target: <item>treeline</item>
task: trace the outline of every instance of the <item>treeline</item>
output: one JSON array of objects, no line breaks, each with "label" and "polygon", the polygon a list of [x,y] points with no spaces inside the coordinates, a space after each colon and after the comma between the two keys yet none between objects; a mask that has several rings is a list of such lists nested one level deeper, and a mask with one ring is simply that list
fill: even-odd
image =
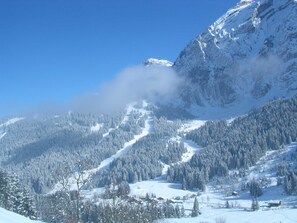
[{"label": "treeline", "polygon": [[97,202],[86,201],[80,204],[78,210],[76,204],[77,195],[75,191],[67,192],[62,192],[60,191],[55,194],[43,196],[40,196],[38,202],[39,210],[39,218],[44,221],[50,223],[61,223],[59,222],[69,223],[77,222],[88,223],[149,223],[159,219],[170,218],[177,218],[186,217],[184,208],[182,204],[172,204],[169,200],[162,203],[151,202],[153,198],[149,197],[141,203],[134,202],[128,199],[128,197],[116,196],[111,199],[101,199]]},{"label": "treeline", "polygon": [[183,205],[174,205],[169,202],[165,202],[164,204],[146,204],[144,205],[128,203],[124,201],[120,201],[113,204],[105,203],[101,203],[98,205],[93,204],[89,202],[84,204],[84,207],[82,211],[82,215],[81,220],[85,223],[122,223],[147,223],[154,222],[159,219],[170,218],[178,218],[185,217],[185,211]]},{"label": "treeline", "polygon": [[[10,126],[4,130],[8,133],[0,141],[1,153],[0,160],[3,167],[17,174],[24,184],[28,185],[37,194],[45,193],[55,185],[59,179],[61,170],[66,166],[73,169],[78,162],[84,161],[88,163],[88,168],[95,168],[105,159],[111,156],[124,146],[125,142],[130,141],[135,135],[140,133],[148,117],[135,110],[130,113],[128,119],[125,113],[118,116],[112,117],[104,115],[91,115],[75,113],[71,113],[59,116],[49,117],[47,116],[34,119],[25,119]],[[181,123],[177,121],[169,121],[165,118],[154,118],[150,121],[152,133],[138,141],[129,151],[111,164],[109,169],[102,172],[94,179],[93,186],[104,186],[114,181],[119,184],[122,180],[131,183],[145,180],[152,179],[162,174],[163,164],[171,164],[179,161],[182,154],[186,151],[182,143],[168,142],[172,136],[177,135],[177,130]],[[98,123],[102,126],[97,131],[92,132],[90,128]]]},{"label": "treeline", "polygon": [[234,169],[245,169],[255,164],[268,150],[278,150],[281,146],[289,144],[297,139],[297,96],[290,99],[275,101],[261,108],[255,110],[246,116],[235,119],[233,122],[228,124],[226,121],[215,121],[207,122],[205,126],[191,132],[186,137],[205,148],[193,156],[190,162],[173,166],[168,170],[168,181],[173,182],[181,182],[184,189],[189,189],[198,188],[203,190],[207,182],[215,176],[223,176],[227,175],[229,170]]},{"label": "treeline", "polygon": [[168,120],[172,120],[176,121],[181,120],[186,120],[195,119],[195,116],[194,116],[184,109],[170,106],[163,105],[159,104],[161,105],[155,106],[151,105],[151,110],[153,110],[155,115],[157,118],[166,117]]},{"label": "treeline", "polygon": [[284,183],[285,191],[288,193],[286,194],[293,195],[297,195],[297,173],[293,171],[292,171],[288,173],[287,173],[284,179]]},{"label": "treeline", "polygon": [[4,171],[0,169],[0,207],[1,207],[19,214],[32,219],[36,219],[36,213],[34,199],[30,194],[30,193],[25,187],[21,185],[15,175],[11,175]]},{"label": "treeline", "polygon": [[101,187],[109,184],[113,182],[118,183],[125,181],[132,183],[152,179],[158,176],[162,175],[163,164],[169,164],[177,162],[180,160],[182,155],[186,150],[183,143],[169,142],[170,138],[175,135],[179,125],[178,123],[170,122],[164,118],[159,119],[155,118],[153,124],[153,131],[152,133],[136,142],[128,152],[112,162],[109,167],[109,169],[97,174],[94,179],[94,186]]},{"label": "treeline", "polygon": [[112,184],[106,187],[103,193],[95,195],[91,198],[84,200],[79,195],[78,191],[66,190],[59,191],[53,194],[39,195],[37,201],[38,218],[49,223],[78,223],[76,222],[85,223],[150,223],[160,219],[191,217],[196,217],[201,214],[197,197],[195,197],[193,204],[193,208],[186,213],[182,202],[180,201],[176,203],[172,200],[165,200],[162,198],[157,198],[156,195],[147,193],[145,197],[141,197],[129,196],[130,190],[129,185],[126,181],[118,185]]}]

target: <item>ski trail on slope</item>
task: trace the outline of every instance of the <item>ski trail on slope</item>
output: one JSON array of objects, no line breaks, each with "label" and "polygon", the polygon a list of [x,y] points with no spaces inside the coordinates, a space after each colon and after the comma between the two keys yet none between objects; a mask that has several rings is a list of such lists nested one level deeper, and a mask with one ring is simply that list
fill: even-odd
[{"label": "ski trail on slope", "polygon": [[90,131],[94,133],[94,132],[98,132],[103,126],[103,124],[101,123],[97,123],[93,126],[91,126]]},{"label": "ski trail on slope", "polygon": [[[177,138],[172,138],[171,141],[174,141],[179,143],[183,143],[186,149],[186,152],[182,154],[181,159],[182,160],[171,164],[172,165],[183,163],[190,161],[193,156],[200,150],[203,148],[201,147],[194,142],[190,140],[185,139],[180,137],[175,137]],[[163,167],[162,172],[162,177],[166,176],[168,170],[170,166],[170,165],[163,163],[162,162]]]},{"label": "ski trail on slope", "polygon": [[124,146],[113,155],[110,157],[102,161],[98,167],[91,170],[88,170],[87,173],[92,174],[94,174],[108,167],[110,164],[112,162],[123,154],[127,152],[138,140],[148,135],[151,131],[151,117],[149,116],[145,122],[145,126],[142,131],[139,135],[135,135],[133,139],[125,143]]},{"label": "ski trail on slope", "polygon": [[[93,175],[109,167],[110,164],[116,159],[127,152],[137,141],[151,133],[153,130],[153,120],[152,116],[150,112],[144,109],[141,109],[142,116],[143,116],[147,115],[147,119],[145,120],[145,124],[140,134],[134,136],[130,141],[126,142],[122,148],[118,150],[115,154],[106,159],[102,161],[98,167],[85,171],[84,172],[82,181],[90,179],[92,175]],[[68,178],[68,188],[71,190],[76,190],[77,188],[76,183],[75,176],[72,176]],[[48,192],[51,194],[63,189],[62,185],[59,183],[57,183],[52,191]]]},{"label": "ski trail on slope", "polygon": [[183,138],[182,140],[181,138],[181,142],[183,142],[187,150],[182,156],[182,160],[179,162],[186,162],[190,161],[190,160],[193,156],[196,153],[203,148],[199,146],[199,145],[194,142],[190,140],[187,140]]},{"label": "ski trail on slope", "polygon": [[[196,153],[201,149],[201,147],[191,140],[189,140],[185,139],[185,134],[189,132],[198,129],[204,125],[205,125],[206,121],[207,120],[193,120],[182,124],[182,125],[178,130],[178,132],[180,136],[173,137],[170,141],[181,143],[183,143],[186,149],[186,152],[182,154],[181,159],[181,161],[174,163],[170,164],[173,165],[188,162],[193,156]],[[162,162],[161,163],[163,166],[161,178],[166,176],[168,169],[171,166]],[[156,177],[159,178],[161,177]]]},{"label": "ski trail on slope", "polygon": [[9,120],[2,124],[0,124],[0,127],[6,127],[15,123],[24,119],[24,117],[15,117],[17,118],[13,118]]},{"label": "ski trail on slope", "polygon": [[4,133],[0,133],[0,140],[7,134],[5,131]]},{"label": "ski trail on slope", "polygon": [[[0,128],[7,127],[10,125],[16,124],[15,123],[20,121],[26,118],[22,117],[17,117],[15,118],[10,119],[4,123],[0,124]],[[0,131],[0,140],[8,133],[6,132]]]},{"label": "ski trail on slope", "polygon": [[134,108],[134,107],[136,103],[132,103],[128,105],[126,109],[126,114],[119,125],[114,128],[107,129],[109,130],[106,133],[102,134],[103,139],[102,137],[101,141],[105,138],[113,131],[119,128],[121,124],[122,125],[123,125],[127,123],[129,119],[129,116],[133,110],[138,110]]},{"label": "ski trail on slope", "polygon": [[[130,114],[134,111],[137,111],[141,113],[142,114],[141,118],[142,117],[145,115],[149,115],[150,119],[150,124],[153,120],[151,116],[151,112],[150,112],[145,109],[148,105],[149,104],[145,101],[142,101],[142,108],[135,108],[135,105],[138,103],[134,102],[129,104],[126,109],[126,114],[123,118],[120,124],[114,128],[110,128],[106,133],[102,134],[102,138],[103,137],[101,141],[105,138],[113,131],[117,129],[122,125],[126,124],[128,122]],[[150,129],[151,132],[153,128],[153,127],[151,124]]]}]

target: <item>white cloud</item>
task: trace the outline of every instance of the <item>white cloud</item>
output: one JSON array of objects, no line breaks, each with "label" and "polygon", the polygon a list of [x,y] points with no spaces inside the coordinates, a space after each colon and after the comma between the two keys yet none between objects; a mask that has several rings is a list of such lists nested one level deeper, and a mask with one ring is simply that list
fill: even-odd
[{"label": "white cloud", "polygon": [[86,112],[111,112],[123,107],[128,103],[139,100],[144,99],[155,102],[165,102],[171,99],[175,94],[177,89],[181,82],[181,79],[171,67],[153,66],[145,66],[140,65],[131,67],[125,69],[117,75],[115,79],[102,85],[97,92],[87,94],[72,101],[70,106],[75,110]]}]

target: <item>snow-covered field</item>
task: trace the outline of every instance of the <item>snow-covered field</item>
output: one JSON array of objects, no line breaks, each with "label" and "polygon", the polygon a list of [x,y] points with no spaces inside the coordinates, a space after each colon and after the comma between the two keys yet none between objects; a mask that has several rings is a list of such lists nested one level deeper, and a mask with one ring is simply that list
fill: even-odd
[{"label": "snow-covered field", "polygon": [[98,132],[103,126],[103,124],[101,123],[96,123],[96,125],[95,125],[90,128],[91,132]]},{"label": "snow-covered field", "polygon": [[25,217],[12,212],[6,210],[2,208],[0,208],[0,223],[41,223],[40,221],[36,221],[30,220],[31,219]]},{"label": "snow-covered field", "polygon": [[[297,149],[297,143],[293,143],[285,148],[281,152],[273,154],[268,154],[261,159],[257,165],[251,168],[247,178],[264,177],[272,177],[271,184],[266,187],[262,196],[258,198],[260,209],[257,211],[251,211],[252,199],[249,191],[239,192],[239,196],[232,196],[229,194],[231,189],[229,185],[223,185],[219,186],[214,183],[208,185],[206,191],[199,194],[198,198],[200,209],[202,214],[196,218],[170,219],[163,220],[158,222],[171,223],[210,222],[243,223],[252,223],[257,222],[262,223],[289,223],[297,222],[297,196],[288,196],[284,191],[283,185],[277,186],[273,171],[276,164],[291,153]],[[162,179],[157,179],[155,180],[140,182],[130,185],[131,189],[131,195],[134,195],[142,197],[147,193],[154,194],[158,197],[162,197],[165,199],[170,199],[188,197],[188,198],[197,193],[196,191],[189,191],[181,190],[181,185],[169,183]],[[191,198],[183,201],[184,206],[187,214],[190,215],[194,200],[195,199]],[[267,203],[272,202],[277,203],[282,200],[282,206],[275,208],[269,208]],[[232,208],[226,208],[226,204],[227,200]],[[179,199],[178,204],[181,205]]]},{"label": "snow-covered field", "polygon": [[[248,192],[243,193],[241,196],[235,197],[229,196],[228,198],[224,193],[224,187],[220,190],[210,186],[208,186],[206,192],[201,193],[198,197],[201,215],[196,218],[170,219],[162,220],[158,222],[171,223],[214,222],[219,221],[219,219],[223,220],[227,223],[253,223],[257,222],[262,223],[280,223],[278,222],[286,223],[297,222],[297,197],[284,195],[282,186],[269,188],[259,199],[260,211],[250,211],[252,199]],[[167,183],[163,180],[153,180],[149,181],[140,182],[130,185],[132,195],[143,197],[148,193],[151,194],[155,194],[157,197],[161,197],[165,199],[173,199],[179,197],[181,198],[186,197],[191,197],[192,194],[197,195],[197,192],[191,191],[181,190],[181,185],[177,184]],[[190,214],[193,206],[194,198],[184,200],[183,204],[188,215]],[[278,208],[267,208],[267,202],[274,201],[278,201],[282,200],[284,204]],[[227,200],[232,207],[227,209],[225,205]]]},{"label": "snow-covered field", "polygon": [[143,197],[147,194],[146,193],[155,195],[158,197],[162,197],[166,199],[170,199],[177,196],[184,196],[195,193],[189,192],[191,191],[181,190],[181,186],[180,184],[172,183],[167,183],[165,180],[161,179],[158,179],[154,180],[138,182],[134,184],[130,184],[131,193],[129,193],[133,196],[134,195],[138,196]]},{"label": "snow-covered field", "polygon": [[[245,193],[241,196],[237,197],[227,196],[224,195],[223,189],[220,191],[212,187],[207,187],[206,192],[201,193],[198,197],[201,215],[196,218],[189,217],[180,219],[171,219],[161,220],[158,222],[171,223],[176,223],[209,222],[242,223],[253,223],[257,222],[262,223],[290,223],[297,222],[297,197],[284,195],[282,187],[272,187],[259,198],[260,210],[256,211],[251,211],[252,198],[249,193]],[[135,195],[143,197],[148,193],[167,199],[190,197],[198,192],[181,190],[181,185],[168,183],[162,180],[153,180],[149,181],[139,182],[131,185],[131,195]],[[193,198],[187,199],[183,202],[187,215],[190,215],[194,200]],[[277,199],[284,201],[284,204],[278,208],[267,208],[267,202],[274,201],[278,201]],[[226,208],[226,203],[227,199],[232,208]],[[180,200],[179,200],[177,205],[181,205]],[[224,221],[218,221],[220,220],[226,220]]]},{"label": "snow-covered field", "polygon": [[[200,207],[201,215],[196,218],[168,219],[159,221],[159,222],[170,223],[210,222],[243,223],[252,223],[257,222],[262,223],[289,223],[297,222],[297,196],[290,196],[286,195],[282,185],[277,187],[275,179],[271,183],[267,188],[264,189],[264,194],[259,199],[260,210],[256,211],[251,211],[252,198],[248,191],[240,192],[240,195],[235,197],[233,196],[227,195],[230,190],[230,185],[223,185],[219,187],[214,184],[210,184],[204,193],[199,194],[198,199]],[[166,199],[189,197],[194,194],[197,195],[197,191],[189,191],[181,190],[181,184],[166,183],[163,175],[163,178],[131,184],[131,195],[143,197],[146,193],[153,194],[157,196]],[[268,154],[262,158],[256,166],[251,168],[248,177],[274,177],[274,166],[281,160],[297,148],[297,143],[293,143],[277,154]],[[183,201],[184,206],[187,214],[190,215],[194,200],[195,199],[191,198]],[[278,202],[282,200],[282,205],[277,208],[268,208],[268,202]],[[226,202],[228,201],[232,208],[226,208]],[[178,204],[181,205],[180,201],[179,199]]]},{"label": "snow-covered field", "polygon": [[192,120],[187,122],[183,124],[182,124],[181,128],[179,130],[180,133],[186,133],[199,128],[203,126],[206,122],[205,120]]},{"label": "snow-covered field", "polygon": [[173,219],[160,220],[159,223],[191,223],[195,222],[200,223],[256,223],[297,223],[297,209],[279,209],[267,211],[261,211],[263,210],[252,212],[244,211],[241,209],[220,209],[206,208],[202,210],[202,215],[195,218],[191,218]]}]

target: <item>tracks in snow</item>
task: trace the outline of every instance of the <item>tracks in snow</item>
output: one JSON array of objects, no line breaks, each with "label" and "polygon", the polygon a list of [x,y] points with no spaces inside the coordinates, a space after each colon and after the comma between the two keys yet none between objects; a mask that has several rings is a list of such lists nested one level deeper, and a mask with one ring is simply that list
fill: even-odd
[{"label": "tracks in snow", "polygon": [[[125,124],[128,121],[130,113],[134,110],[134,111],[138,111],[141,113],[141,117],[147,116],[144,127],[141,132],[140,134],[134,136],[130,141],[126,142],[122,148],[118,150],[115,154],[109,157],[102,161],[98,167],[85,171],[83,175],[83,181],[89,179],[95,174],[105,169],[107,169],[112,162],[127,152],[137,141],[151,133],[153,130],[153,120],[152,115],[150,111],[145,110],[145,103],[142,104],[144,104],[143,108],[139,109],[134,108],[134,104],[128,106],[126,115],[121,123],[121,124]],[[67,179],[70,191],[71,190],[75,190],[77,186],[76,187],[76,183],[75,176],[73,175]],[[50,193],[51,194],[63,189],[62,185],[59,183],[57,183],[54,188]],[[111,131],[120,127],[118,126],[115,128],[109,129],[108,133],[103,134],[103,137],[107,137]]]},{"label": "tracks in snow", "polygon": [[108,167],[112,161],[119,157],[123,154],[127,152],[137,141],[146,136],[151,132],[152,127],[151,120],[152,119],[149,115],[147,119],[145,122],[145,126],[142,130],[142,131],[139,135],[135,135],[133,139],[125,143],[124,146],[113,155],[110,157],[102,161],[100,165],[98,167],[91,170],[87,171],[87,173],[92,174],[94,174]]}]

